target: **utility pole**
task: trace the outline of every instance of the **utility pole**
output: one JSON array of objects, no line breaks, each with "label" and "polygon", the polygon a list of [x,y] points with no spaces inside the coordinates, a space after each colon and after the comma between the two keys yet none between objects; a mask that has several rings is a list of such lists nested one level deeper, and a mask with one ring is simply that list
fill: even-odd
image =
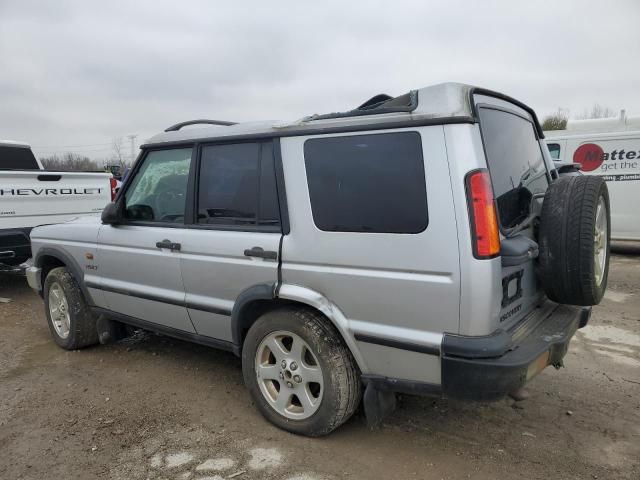
[{"label": "utility pole", "polygon": [[135,140],[137,136],[137,135],[132,134],[127,136],[129,138],[130,142],[130,165],[132,166],[134,162],[135,158]]}]

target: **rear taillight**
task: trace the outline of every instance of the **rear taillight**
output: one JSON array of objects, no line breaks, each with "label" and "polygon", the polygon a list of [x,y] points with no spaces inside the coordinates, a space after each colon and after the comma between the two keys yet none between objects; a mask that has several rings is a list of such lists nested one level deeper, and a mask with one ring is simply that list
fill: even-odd
[{"label": "rear taillight", "polygon": [[111,177],[110,180],[111,200],[112,201],[114,201],[117,193],[117,181],[115,178]]},{"label": "rear taillight", "polygon": [[468,207],[470,219],[474,257],[481,259],[493,258],[498,255],[500,251],[500,242],[498,222],[494,196],[489,173],[486,169],[481,169],[470,172],[465,178]]}]

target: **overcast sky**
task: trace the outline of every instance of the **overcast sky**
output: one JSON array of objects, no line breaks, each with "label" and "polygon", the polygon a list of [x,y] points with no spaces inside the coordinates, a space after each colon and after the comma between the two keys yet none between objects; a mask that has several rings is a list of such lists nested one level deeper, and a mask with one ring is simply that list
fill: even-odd
[{"label": "overcast sky", "polygon": [[399,94],[431,84],[455,80],[505,92],[531,105],[541,116],[562,107],[576,114],[597,102],[617,110],[625,107],[628,113],[640,115],[640,1],[477,1],[290,1],[221,2],[207,1],[54,1],[0,0],[0,138],[28,141],[38,155],[75,150],[98,159],[112,154],[111,139],[137,133],[137,143],[178,121],[202,117],[237,121],[298,118],[304,115],[352,108],[377,93]]}]

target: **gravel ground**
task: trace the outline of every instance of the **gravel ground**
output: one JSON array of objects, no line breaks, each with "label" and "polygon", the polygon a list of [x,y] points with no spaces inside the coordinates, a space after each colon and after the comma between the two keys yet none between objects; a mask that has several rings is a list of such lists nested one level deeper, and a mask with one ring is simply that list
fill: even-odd
[{"label": "gravel ground", "polygon": [[23,277],[0,276],[0,296],[12,301],[0,304],[0,478],[5,479],[237,479],[372,479],[377,478],[472,479],[640,479],[640,251],[628,247],[612,258],[608,292],[602,304],[595,308],[590,325],[576,334],[562,370],[547,369],[529,385],[530,399],[515,404],[511,399],[489,404],[464,403],[438,399],[402,396],[397,410],[378,431],[368,431],[361,413],[327,438],[317,439],[302,438],[277,430],[259,416],[243,386],[239,359],[230,354],[144,332],[113,345],[72,352],[61,351],[51,340],[44,316],[42,300],[28,288]]}]

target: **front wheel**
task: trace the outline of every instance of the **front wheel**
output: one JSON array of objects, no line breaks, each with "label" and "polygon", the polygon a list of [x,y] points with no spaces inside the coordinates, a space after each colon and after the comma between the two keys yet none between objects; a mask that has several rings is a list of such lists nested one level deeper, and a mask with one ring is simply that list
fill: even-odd
[{"label": "front wheel", "polygon": [[266,313],[253,324],[246,337],[243,349],[242,360],[244,380],[260,412],[271,422],[280,428],[295,433],[310,436],[326,435],[349,419],[358,406],[361,396],[361,385],[357,367],[351,354],[334,326],[320,313],[305,309],[287,308]]},{"label": "front wheel", "polygon": [[59,267],[51,270],[46,277],[44,285],[44,293],[45,311],[50,331],[56,343],[61,347],[68,350],[83,348],[98,343],[98,336],[96,326],[96,317],[88,306],[80,288],[70,272],[64,267]]}]

